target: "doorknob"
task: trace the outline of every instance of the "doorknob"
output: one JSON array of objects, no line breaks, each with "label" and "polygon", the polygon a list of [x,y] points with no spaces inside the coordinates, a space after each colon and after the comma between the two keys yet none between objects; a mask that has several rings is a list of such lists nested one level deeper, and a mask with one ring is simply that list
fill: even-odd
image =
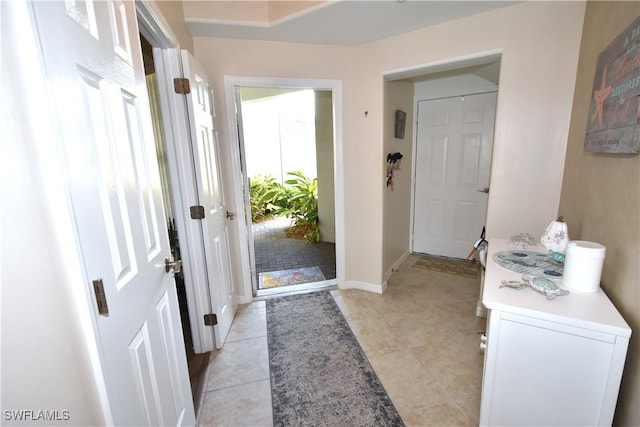
[{"label": "doorknob", "polygon": [[485,187],[482,189],[475,190],[478,192],[482,192],[488,194],[489,192],[489,187]]},{"label": "doorknob", "polygon": [[182,265],[181,260],[177,260],[171,261],[167,258],[166,257],[164,261],[165,265],[165,272],[170,272],[173,268],[173,274],[177,274],[181,272]]},{"label": "doorknob", "polygon": [[231,220],[234,220],[235,218],[235,213],[227,211],[226,212],[226,217]]}]

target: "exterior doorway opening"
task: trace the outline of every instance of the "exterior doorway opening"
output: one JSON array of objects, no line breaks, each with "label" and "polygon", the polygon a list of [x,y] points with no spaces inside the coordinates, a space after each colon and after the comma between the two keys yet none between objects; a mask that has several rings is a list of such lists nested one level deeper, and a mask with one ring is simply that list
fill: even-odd
[{"label": "exterior doorway opening", "polygon": [[250,244],[253,248],[254,279],[256,294],[288,292],[293,289],[323,286],[336,278],[335,247],[335,208],[334,195],[332,91],[294,88],[241,87],[237,89],[240,112],[240,129],[244,169],[249,185],[248,197],[251,222]]}]

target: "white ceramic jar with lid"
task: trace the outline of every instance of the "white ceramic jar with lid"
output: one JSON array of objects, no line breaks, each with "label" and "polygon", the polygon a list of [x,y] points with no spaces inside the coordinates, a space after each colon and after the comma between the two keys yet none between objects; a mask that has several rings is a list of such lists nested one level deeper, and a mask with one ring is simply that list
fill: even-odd
[{"label": "white ceramic jar with lid", "polygon": [[563,282],[564,286],[571,290],[579,292],[590,293],[597,292],[600,287],[600,281],[606,250],[605,246],[597,243],[585,241],[570,241],[567,247],[563,276]]}]

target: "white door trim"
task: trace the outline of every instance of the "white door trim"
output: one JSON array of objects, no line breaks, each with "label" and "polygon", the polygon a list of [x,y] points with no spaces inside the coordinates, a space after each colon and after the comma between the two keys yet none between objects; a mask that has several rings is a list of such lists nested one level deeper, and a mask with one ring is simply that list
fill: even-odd
[{"label": "white door trim", "polygon": [[[336,221],[336,282],[339,288],[345,288],[345,231],[343,161],[343,125],[342,84],[341,80],[251,77],[230,76],[224,76],[228,126],[228,131],[231,147],[231,161],[232,175],[237,178],[233,180],[233,202],[236,206],[238,218],[246,218],[246,213],[242,185],[241,163],[239,153],[239,145],[235,107],[235,87],[248,86],[271,87],[286,87],[331,90],[333,94],[334,144],[335,215]],[[250,303],[253,297],[252,276],[250,272],[250,261],[248,245],[243,242],[248,242],[250,230],[245,221],[238,221],[238,233],[240,241],[242,295],[239,295],[239,303]]]},{"label": "white door trim", "polygon": [[149,41],[156,47],[165,48],[178,48],[179,44],[178,40],[155,3],[148,0],[135,0],[136,11],[139,24],[139,30],[144,36]]}]

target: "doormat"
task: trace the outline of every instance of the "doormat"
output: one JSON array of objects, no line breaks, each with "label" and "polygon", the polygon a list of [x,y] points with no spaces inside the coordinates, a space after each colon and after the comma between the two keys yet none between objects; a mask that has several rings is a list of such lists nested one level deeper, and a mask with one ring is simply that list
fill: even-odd
[{"label": "doormat", "polygon": [[325,281],[325,277],[318,266],[308,267],[277,271],[259,273],[259,287],[260,289],[302,284],[323,281]]},{"label": "doormat", "polygon": [[403,422],[337,305],[328,291],[301,294],[266,300],[267,332],[274,426],[389,426],[398,427],[405,426]]},{"label": "doormat", "polygon": [[454,258],[442,257],[430,255],[422,255],[413,266],[439,272],[471,278],[477,278],[480,271],[480,263],[476,261],[470,261]]}]

